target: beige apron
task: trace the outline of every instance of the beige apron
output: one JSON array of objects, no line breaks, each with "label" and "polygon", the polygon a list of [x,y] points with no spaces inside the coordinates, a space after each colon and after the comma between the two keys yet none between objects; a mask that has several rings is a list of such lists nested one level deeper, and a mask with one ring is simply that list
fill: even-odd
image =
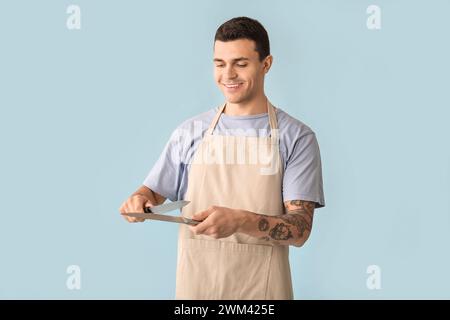
[{"label": "beige apron", "polygon": [[[190,169],[185,199],[192,202],[182,210],[183,216],[189,217],[214,205],[246,210],[267,215],[278,215],[284,212],[282,196],[282,168],[279,150],[278,126],[274,107],[267,101],[271,132],[270,137],[256,137],[213,135],[212,133],[226,104],[221,107],[204,136],[193,158]],[[204,235],[194,235],[187,225],[180,224],[178,246],[176,285],[176,299],[293,299],[289,258],[289,247],[285,245],[273,245],[266,241],[240,233],[236,233],[226,238],[217,239]]]}]

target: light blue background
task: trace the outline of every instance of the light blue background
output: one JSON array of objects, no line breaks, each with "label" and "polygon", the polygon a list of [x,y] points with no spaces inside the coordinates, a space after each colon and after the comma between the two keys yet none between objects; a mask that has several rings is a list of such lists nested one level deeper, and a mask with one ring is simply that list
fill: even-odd
[{"label": "light blue background", "polygon": [[[291,248],[291,262],[296,299],[450,298],[450,242],[449,61],[450,1],[444,1],[264,1],[22,1],[2,0],[0,4],[0,133],[1,145],[0,298],[35,298],[90,299],[105,298],[172,299],[175,287],[177,226],[160,222],[128,224],[118,214],[119,205],[141,184],[174,129],[182,120],[219,105],[224,100],[212,79],[212,47],[215,30],[223,22],[235,16],[247,15],[261,21],[269,32],[274,63],[266,83],[266,92],[272,102],[313,128],[319,140],[323,165],[326,207],[317,211],[313,233],[304,248]],[[366,8],[371,4],[380,5],[382,12],[382,30],[374,31],[366,28]],[[71,31],[66,28],[66,8],[71,3],[81,7],[81,30]],[[81,266],[81,291],[66,289],[66,267],[73,264]],[[368,290],[366,267],[373,264],[381,267],[381,290]]]}]

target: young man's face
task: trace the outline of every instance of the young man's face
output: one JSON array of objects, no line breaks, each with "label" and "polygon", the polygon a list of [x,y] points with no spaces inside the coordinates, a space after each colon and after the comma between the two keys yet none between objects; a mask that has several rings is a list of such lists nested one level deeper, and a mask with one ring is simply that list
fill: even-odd
[{"label": "young man's face", "polygon": [[270,55],[262,61],[259,60],[259,55],[255,48],[255,42],[247,39],[240,39],[226,42],[220,41],[216,41],[214,45],[214,75],[216,83],[225,96],[227,101],[231,103],[244,103],[251,100],[257,95],[263,93],[264,81],[264,76],[270,68],[272,57]]}]

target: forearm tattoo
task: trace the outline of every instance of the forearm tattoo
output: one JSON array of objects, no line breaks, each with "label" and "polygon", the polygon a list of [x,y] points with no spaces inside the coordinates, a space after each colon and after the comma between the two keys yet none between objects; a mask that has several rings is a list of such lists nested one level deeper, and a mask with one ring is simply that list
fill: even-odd
[{"label": "forearm tattoo", "polygon": [[259,230],[262,231],[267,231],[269,227],[269,223],[267,219],[263,217],[259,220]]},{"label": "forearm tattoo", "polygon": [[305,214],[311,219],[313,218],[313,214],[315,206],[315,203],[310,201],[297,200],[293,200],[286,204],[285,203],[285,207],[291,215],[293,213]]},{"label": "forearm tattoo", "polygon": [[295,226],[299,236],[303,238],[304,232],[305,230],[310,231],[311,229],[311,225],[302,215],[289,213],[279,217],[281,219],[287,223],[288,224]]},{"label": "forearm tattoo", "polygon": [[315,203],[310,201],[296,200],[285,202],[286,213],[276,217],[282,221],[277,222],[271,229],[267,216],[261,216],[258,222],[258,227],[259,231],[267,232],[267,234],[259,239],[264,240],[271,241],[277,243],[279,243],[275,240],[288,240],[294,237],[294,233],[301,238],[305,236],[305,231],[310,232],[312,228],[313,213],[315,207]]},{"label": "forearm tattoo", "polygon": [[274,228],[272,228],[269,232],[269,234],[272,239],[279,240],[287,240],[293,237],[289,226],[284,224],[285,223],[277,223]]}]

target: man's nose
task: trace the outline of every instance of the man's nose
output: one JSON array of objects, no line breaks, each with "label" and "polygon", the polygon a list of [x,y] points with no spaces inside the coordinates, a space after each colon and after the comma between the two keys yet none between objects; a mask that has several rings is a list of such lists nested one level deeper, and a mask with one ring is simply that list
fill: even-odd
[{"label": "man's nose", "polygon": [[237,75],[233,67],[227,67],[225,71],[225,73],[228,79],[232,79],[236,77]]}]

